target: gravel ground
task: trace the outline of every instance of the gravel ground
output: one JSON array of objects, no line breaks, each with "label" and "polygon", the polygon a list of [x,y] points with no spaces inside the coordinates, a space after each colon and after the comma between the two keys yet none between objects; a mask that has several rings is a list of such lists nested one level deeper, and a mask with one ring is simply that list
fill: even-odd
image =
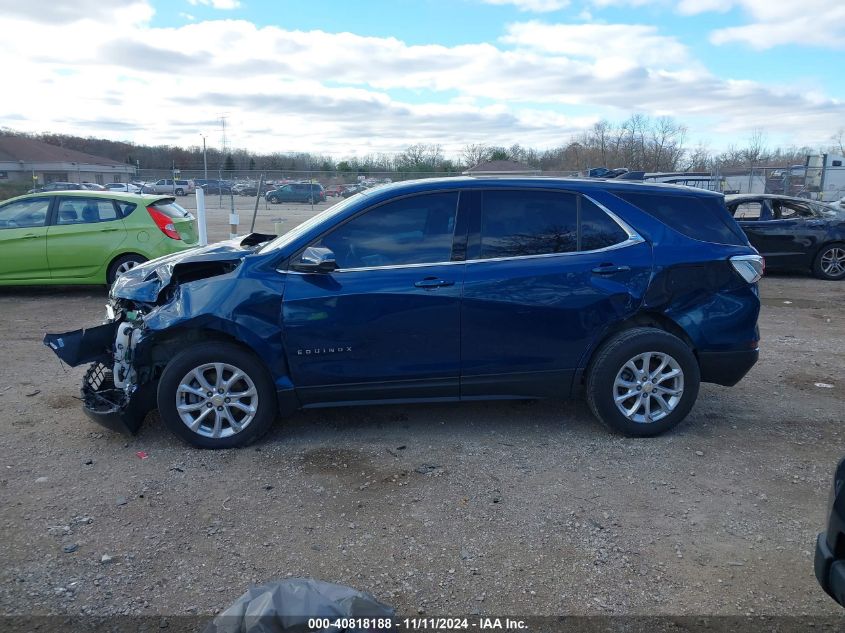
[{"label": "gravel ground", "polygon": [[[8,413],[0,443],[3,467],[0,477],[0,614],[215,614],[252,584],[293,576],[310,576],[367,590],[405,614],[710,614],[837,615],[840,609],[816,586],[812,569],[814,537],[823,526],[832,469],[845,451],[843,428],[845,336],[845,286],[796,275],[764,279],[761,361],[734,389],[705,385],[687,422],[661,438],[637,440],[612,436],[593,420],[583,403],[553,401],[346,408],[302,412],[282,421],[261,443],[245,449],[211,452],[188,448],[168,433],[153,413],[137,437],[129,438],[99,429],[82,414],[77,396],[83,369],[66,369],[40,341],[45,331],[64,331],[101,321],[106,292],[98,288],[0,289],[0,395]],[[305,204],[268,209],[265,219],[286,214],[292,225],[312,212]],[[226,213],[212,213],[211,237],[224,237]]]}]

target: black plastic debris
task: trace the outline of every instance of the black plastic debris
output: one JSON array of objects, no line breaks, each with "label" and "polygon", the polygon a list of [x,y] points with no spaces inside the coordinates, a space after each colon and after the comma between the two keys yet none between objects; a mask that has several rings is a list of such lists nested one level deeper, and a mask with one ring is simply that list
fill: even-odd
[{"label": "black plastic debris", "polygon": [[[349,618],[392,619],[395,613],[394,609],[380,602],[371,595],[345,586],[312,579],[289,579],[252,587],[207,626],[203,633],[312,633],[315,629],[308,626],[310,619],[318,618],[331,620]],[[321,631],[355,633],[367,631],[384,630],[388,627],[374,627],[370,628],[351,628],[319,627]]]}]

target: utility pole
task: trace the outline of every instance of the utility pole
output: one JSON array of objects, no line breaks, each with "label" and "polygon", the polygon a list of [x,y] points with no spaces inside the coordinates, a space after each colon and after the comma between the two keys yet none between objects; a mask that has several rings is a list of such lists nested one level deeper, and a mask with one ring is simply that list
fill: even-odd
[{"label": "utility pole", "polygon": [[204,174],[204,178],[207,183],[208,180],[207,154],[206,151],[206,135],[202,135],[203,141],[203,152]]}]

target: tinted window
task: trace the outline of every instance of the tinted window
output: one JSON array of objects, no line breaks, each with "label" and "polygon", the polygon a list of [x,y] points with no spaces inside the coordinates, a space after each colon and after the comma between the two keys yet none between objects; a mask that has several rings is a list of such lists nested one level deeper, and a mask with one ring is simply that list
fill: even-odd
[{"label": "tinted window", "polygon": [[628,239],[628,235],[618,224],[593,202],[586,198],[581,198],[581,250],[595,250],[608,247],[623,242]]},{"label": "tinted window", "polygon": [[687,236],[698,240],[724,244],[743,245],[747,244],[747,240],[739,227],[735,224],[726,210],[722,198],[709,196],[705,197],[678,195],[648,192],[625,192],[613,192],[618,197],[632,204],[661,221],[673,229]]},{"label": "tinted window", "polygon": [[119,209],[121,216],[125,218],[136,208],[136,205],[133,203],[119,201],[115,201]]},{"label": "tinted window", "polygon": [[483,196],[480,258],[506,257],[569,252],[577,250],[577,220],[576,195],[567,193],[519,190],[515,191],[485,191]]},{"label": "tinted window", "polygon": [[61,225],[92,223],[114,220],[118,218],[115,208],[111,200],[75,198],[64,198],[59,200],[56,224]]},{"label": "tinted window", "polygon": [[0,229],[45,226],[46,220],[50,204],[50,198],[38,198],[19,201],[0,206]]},{"label": "tinted window", "polygon": [[458,196],[457,191],[414,196],[393,201],[374,208],[340,226],[324,237],[318,245],[330,248],[335,254],[339,269],[380,266],[446,262],[450,261]]}]

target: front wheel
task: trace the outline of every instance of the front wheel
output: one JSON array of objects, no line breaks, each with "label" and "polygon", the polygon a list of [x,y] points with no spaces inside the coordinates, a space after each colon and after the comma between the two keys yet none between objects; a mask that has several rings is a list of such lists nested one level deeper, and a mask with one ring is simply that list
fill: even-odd
[{"label": "front wheel", "polygon": [[279,203],[279,198],[276,196],[270,196],[268,199],[268,200],[271,204],[275,204]]},{"label": "front wheel", "polygon": [[216,342],[212,345],[196,345],[177,354],[166,366],[159,382],[157,397],[161,420],[172,432],[194,446],[213,449],[230,448],[246,445],[258,439],[270,429],[277,413],[276,396],[273,381],[263,364],[254,354],[234,344]]},{"label": "front wheel", "polygon": [[825,280],[840,280],[845,279],[845,243],[832,243],[824,246],[819,252],[814,260],[813,271],[816,277]]},{"label": "front wheel", "polygon": [[186,195],[184,190],[182,189],[176,189],[175,191],[175,195],[178,196],[184,196]]},{"label": "front wheel", "polygon": [[698,364],[693,352],[685,342],[669,333],[655,328],[639,327],[621,332],[609,340],[596,353],[588,371],[586,392],[587,402],[594,415],[603,423],[614,431],[633,437],[645,437],[658,435],[674,427],[688,415],[698,395],[700,376]]}]

